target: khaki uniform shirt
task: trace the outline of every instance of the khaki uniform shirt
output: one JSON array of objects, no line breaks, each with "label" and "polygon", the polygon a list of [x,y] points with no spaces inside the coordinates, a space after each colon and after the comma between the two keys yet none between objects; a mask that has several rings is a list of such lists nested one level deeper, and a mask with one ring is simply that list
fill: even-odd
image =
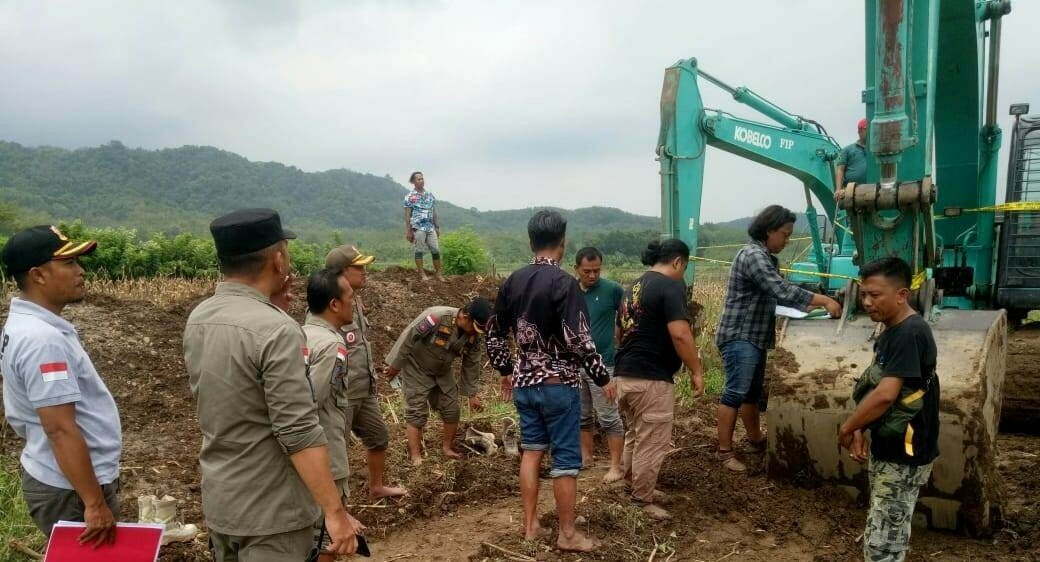
[{"label": "khaki uniform shirt", "polygon": [[303,328],[309,353],[309,369],[314,387],[319,421],[324,430],[328,443],[333,480],[346,479],[349,473],[346,435],[347,431],[345,409],[347,405],[347,396],[345,380],[345,366],[348,362],[348,352],[340,333],[323,318],[308,313]]},{"label": "khaki uniform shirt", "polygon": [[220,533],[239,536],[269,535],[296,530],[312,525],[321,512],[288,457],[307,448],[326,445],[327,440],[319,423],[304,355],[305,337],[296,322],[257,291],[241,283],[225,282],[218,284],[214,295],[197,306],[189,317],[183,337],[185,364],[192,392],[197,402],[197,413],[202,434],[200,458],[203,510],[208,527]]},{"label": "khaki uniform shirt", "polygon": [[363,399],[377,394],[377,388],[371,343],[368,338],[370,325],[364,314],[364,307],[359,298],[355,296],[353,304],[354,322],[345,325],[342,329],[348,355],[346,392],[349,399]]},{"label": "khaki uniform shirt", "polygon": [[467,397],[477,394],[477,383],[479,379],[483,349],[483,338],[475,334],[470,336],[458,329],[454,321],[460,309],[440,306],[428,308],[404,330],[387,356],[386,363],[395,368],[418,375],[424,375],[438,380],[438,384],[446,391],[445,384],[454,384],[450,371],[455,357],[462,357],[461,376],[458,383],[459,391]]}]

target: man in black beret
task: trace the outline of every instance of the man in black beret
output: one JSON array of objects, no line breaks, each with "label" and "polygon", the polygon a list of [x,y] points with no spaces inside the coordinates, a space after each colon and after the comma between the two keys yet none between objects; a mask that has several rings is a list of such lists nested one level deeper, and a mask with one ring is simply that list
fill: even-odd
[{"label": "man in black beret", "polygon": [[347,512],[332,476],[325,432],[319,424],[308,372],[308,352],[302,328],[270,299],[282,291],[290,276],[290,260],[287,241],[296,235],[282,228],[279,214],[266,208],[235,211],[213,221],[211,228],[224,281],[218,284],[214,295],[197,306],[190,315],[184,333],[185,362],[203,436],[200,455],[203,512],[210,531],[211,550],[216,561],[261,562],[305,559],[313,546],[313,526],[323,511],[325,527],[332,540],[329,553],[354,554],[362,525]]}]

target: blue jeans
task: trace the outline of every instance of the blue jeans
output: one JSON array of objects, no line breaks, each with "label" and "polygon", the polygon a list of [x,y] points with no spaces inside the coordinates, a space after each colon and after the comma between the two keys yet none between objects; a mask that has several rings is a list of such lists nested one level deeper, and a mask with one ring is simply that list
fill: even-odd
[{"label": "blue jeans", "polygon": [[565,385],[558,384],[515,388],[513,392],[514,402],[520,419],[521,445],[523,449],[534,451],[549,451],[552,457],[551,477],[577,476],[582,465],[580,446],[580,430],[581,402],[578,388]]},{"label": "blue jeans", "polygon": [[730,341],[725,343],[720,347],[725,375],[725,384],[720,400],[721,404],[738,410],[742,404],[757,404],[762,412],[766,410],[764,385],[766,350],[746,341]]}]

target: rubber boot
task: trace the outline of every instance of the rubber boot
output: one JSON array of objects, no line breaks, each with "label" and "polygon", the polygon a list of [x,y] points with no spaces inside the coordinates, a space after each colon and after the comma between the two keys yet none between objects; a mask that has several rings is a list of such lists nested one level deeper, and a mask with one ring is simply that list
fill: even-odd
[{"label": "rubber boot", "polygon": [[503,443],[506,453],[510,456],[516,457],[519,456],[518,438],[517,437],[516,422],[511,418],[507,418],[503,420],[503,430],[502,437]]},{"label": "rubber boot", "polygon": [[138,523],[155,523],[154,514],[154,503],[157,498],[153,495],[144,495],[138,497],[139,510]]},{"label": "rubber boot", "polygon": [[162,539],[162,544],[165,545],[174,542],[179,542],[192,541],[199,534],[199,530],[195,524],[184,524],[176,520],[177,514],[177,500],[169,495],[166,495],[159,499],[154,500],[154,522],[164,524],[165,528]]}]

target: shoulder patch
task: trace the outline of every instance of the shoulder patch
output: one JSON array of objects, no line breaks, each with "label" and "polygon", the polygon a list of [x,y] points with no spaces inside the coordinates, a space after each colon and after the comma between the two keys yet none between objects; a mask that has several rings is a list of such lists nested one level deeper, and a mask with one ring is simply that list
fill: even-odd
[{"label": "shoulder patch", "polygon": [[69,379],[67,362],[51,362],[41,364],[39,367],[42,377],[45,382],[51,382]]},{"label": "shoulder patch", "polygon": [[425,335],[427,334],[439,323],[440,319],[438,315],[429,314],[422,320],[419,323],[415,328],[418,333]]},{"label": "shoulder patch", "polygon": [[337,360],[343,362],[341,361],[345,361],[348,353],[345,346],[337,346]]}]

